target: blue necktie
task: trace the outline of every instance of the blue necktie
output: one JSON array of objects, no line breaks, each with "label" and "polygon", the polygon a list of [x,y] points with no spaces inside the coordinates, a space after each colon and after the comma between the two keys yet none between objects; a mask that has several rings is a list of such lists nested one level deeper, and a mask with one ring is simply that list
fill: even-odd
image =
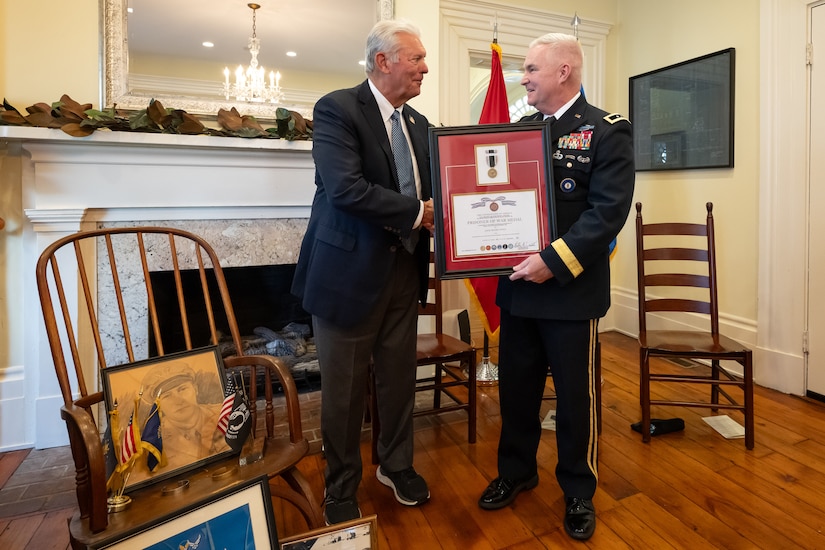
[{"label": "blue necktie", "polygon": [[[399,111],[395,110],[391,117],[391,143],[399,184],[400,192],[407,196],[418,198],[415,183],[412,161],[408,143],[401,127],[400,116]],[[402,239],[403,244],[408,251],[412,253],[417,243],[419,231],[415,228],[408,239]]]}]

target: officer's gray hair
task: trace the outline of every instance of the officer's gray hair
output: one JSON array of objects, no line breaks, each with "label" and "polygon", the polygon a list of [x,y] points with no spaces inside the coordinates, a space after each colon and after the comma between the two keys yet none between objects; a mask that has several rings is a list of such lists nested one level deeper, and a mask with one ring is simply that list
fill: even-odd
[{"label": "officer's gray hair", "polygon": [[529,47],[532,48],[536,46],[546,46],[570,64],[575,77],[580,81],[583,63],[583,51],[578,40],[574,35],[562,33],[548,33],[537,38],[530,43]]}]

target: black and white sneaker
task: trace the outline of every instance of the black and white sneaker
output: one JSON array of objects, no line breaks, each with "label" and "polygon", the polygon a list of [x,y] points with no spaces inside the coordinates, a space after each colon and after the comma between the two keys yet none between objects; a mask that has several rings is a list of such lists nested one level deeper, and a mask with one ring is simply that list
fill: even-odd
[{"label": "black and white sneaker", "polygon": [[411,506],[416,506],[424,503],[428,501],[430,497],[430,493],[426,482],[412,467],[396,472],[391,472],[385,471],[379,466],[376,473],[378,480],[383,484],[393,489],[394,494],[397,501],[404,505]]},{"label": "black and white sneaker", "polygon": [[324,499],[324,517],[326,525],[328,526],[360,518],[362,517],[361,512],[355,497],[347,499],[337,499],[328,495]]}]

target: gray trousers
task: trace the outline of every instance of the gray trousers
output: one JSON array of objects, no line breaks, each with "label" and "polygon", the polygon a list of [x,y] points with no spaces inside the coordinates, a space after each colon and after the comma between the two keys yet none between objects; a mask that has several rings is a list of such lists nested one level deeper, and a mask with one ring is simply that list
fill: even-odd
[{"label": "gray trousers", "polygon": [[378,445],[379,464],[387,471],[397,471],[413,466],[413,431],[412,414],[415,396],[417,308],[418,285],[414,258],[399,247],[394,267],[373,309],[364,321],[352,326],[337,326],[313,315],[314,338],[317,347],[321,376],[321,430],[327,464],[325,474],[326,494],[338,499],[354,497],[362,477],[362,462],[360,450],[361,431],[364,414],[369,365],[372,360],[375,376],[378,418],[381,429]]}]

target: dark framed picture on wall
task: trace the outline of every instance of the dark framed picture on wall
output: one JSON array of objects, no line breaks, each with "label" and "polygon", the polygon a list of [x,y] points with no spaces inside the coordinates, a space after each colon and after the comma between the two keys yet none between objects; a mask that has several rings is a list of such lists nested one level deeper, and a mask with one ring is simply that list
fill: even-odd
[{"label": "dark framed picture on wall", "polygon": [[630,119],[633,125],[636,171],[714,168],[726,168],[734,166],[734,128],[735,48],[720,51],[631,77],[629,81]]}]

